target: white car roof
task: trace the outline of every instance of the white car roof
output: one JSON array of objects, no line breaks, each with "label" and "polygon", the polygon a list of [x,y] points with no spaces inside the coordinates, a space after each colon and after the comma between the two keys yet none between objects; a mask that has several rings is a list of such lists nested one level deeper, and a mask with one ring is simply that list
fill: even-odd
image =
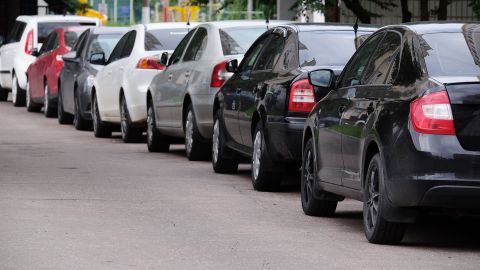
[{"label": "white car roof", "polygon": [[96,18],[88,17],[84,16],[68,15],[37,15],[27,16],[24,15],[17,17],[17,20],[22,21],[27,23],[32,21],[41,22],[65,22],[72,21],[91,22],[98,22],[100,21]]},{"label": "white car roof", "polygon": [[190,23],[189,27],[186,22],[166,22],[164,23],[156,23],[144,24],[147,30],[160,29],[182,28],[193,28],[199,24],[197,23]]},{"label": "white car roof", "polygon": [[[212,26],[218,28],[228,28],[239,27],[260,26],[265,26],[266,28],[266,20],[232,20],[228,21],[222,21],[208,22],[200,24],[201,25],[207,25]],[[269,26],[272,26],[282,24],[291,23],[291,21],[286,21],[270,20],[269,22]]]}]

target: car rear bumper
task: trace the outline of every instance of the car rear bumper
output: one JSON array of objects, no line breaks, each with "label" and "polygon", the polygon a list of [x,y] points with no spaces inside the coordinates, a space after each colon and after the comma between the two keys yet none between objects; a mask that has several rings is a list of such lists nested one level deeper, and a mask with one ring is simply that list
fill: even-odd
[{"label": "car rear bumper", "polygon": [[266,140],[269,153],[272,160],[278,162],[299,162],[302,158],[302,140],[305,118],[295,117],[276,117],[268,116],[266,123]]}]

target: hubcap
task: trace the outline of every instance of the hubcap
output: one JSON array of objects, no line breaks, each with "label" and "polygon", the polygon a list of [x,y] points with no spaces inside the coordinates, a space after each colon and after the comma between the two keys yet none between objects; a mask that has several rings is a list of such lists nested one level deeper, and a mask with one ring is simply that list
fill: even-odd
[{"label": "hubcap", "polygon": [[149,145],[151,145],[153,141],[153,131],[155,127],[154,119],[153,118],[153,111],[152,107],[150,107],[148,108],[147,121],[147,140]]},{"label": "hubcap", "polygon": [[74,98],[74,117],[73,121],[75,126],[76,126],[78,122],[79,112],[78,99],[76,98]]},{"label": "hubcap", "polygon": [[261,150],[262,144],[262,135],[260,131],[258,131],[255,136],[253,154],[252,163],[252,167],[254,179],[258,178],[261,162],[261,154],[262,148]]},{"label": "hubcap", "polygon": [[188,113],[185,126],[185,135],[186,149],[187,153],[190,153],[192,149],[193,141],[193,115],[191,109]]},{"label": "hubcap", "polygon": [[379,169],[377,165],[374,165],[368,176],[367,194],[366,203],[366,225],[370,231],[375,225],[376,221],[378,217],[379,199],[380,199],[379,194]]},{"label": "hubcap", "polygon": [[98,108],[96,98],[94,98],[94,105],[92,109],[93,109],[93,122],[94,132],[96,133],[98,129],[98,124],[99,124],[98,120],[97,116],[98,118]]},{"label": "hubcap", "polygon": [[27,107],[30,107],[30,86],[29,81],[27,81],[26,90],[26,103]]},{"label": "hubcap", "polygon": [[309,149],[306,154],[305,162],[303,168],[303,188],[302,193],[304,202],[307,203],[309,202],[311,198],[313,193],[314,173],[314,161],[312,151]]},{"label": "hubcap", "polygon": [[213,139],[212,150],[212,159],[215,165],[217,163],[219,151],[219,122],[220,121],[216,120],[214,125],[213,136],[212,141]]},{"label": "hubcap", "polygon": [[15,75],[13,76],[12,85],[12,101],[15,103],[17,100],[17,79]]},{"label": "hubcap", "polygon": [[44,92],[44,107],[45,113],[46,113],[49,107],[48,91],[48,87],[49,86],[45,85]]},{"label": "hubcap", "polygon": [[125,138],[127,127],[127,116],[128,112],[127,111],[125,99],[122,99],[121,104],[121,127],[122,137]]}]

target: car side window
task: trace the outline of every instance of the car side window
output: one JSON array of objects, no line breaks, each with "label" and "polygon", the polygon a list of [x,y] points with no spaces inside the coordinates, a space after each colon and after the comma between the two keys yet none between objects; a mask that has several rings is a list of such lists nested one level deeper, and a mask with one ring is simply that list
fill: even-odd
[{"label": "car side window", "polygon": [[133,48],[135,43],[136,35],[136,31],[134,30],[132,31],[131,31],[127,39],[126,40],[125,45],[122,51],[121,58],[129,57],[133,50]]},{"label": "car side window", "polygon": [[24,31],[26,27],[26,23],[21,21],[16,21],[11,31],[7,37],[5,41],[8,43],[18,42],[20,41]]},{"label": "car side window", "polygon": [[239,69],[242,72],[248,72],[252,70],[259,55],[271,39],[271,35],[264,35],[256,41],[248,51],[247,51]]},{"label": "car side window", "polygon": [[130,32],[129,32],[122,36],[122,37],[114,48],[109,58],[108,63],[111,63],[121,58],[123,48],[130,34]]},{"label": "car side window", "polygon": [[373,36],[364,43],[362,47],[360,47],[351,60],[345,69],[345,71],[339,84],[339,88],[358,85],[361,83],[361,79],[367,65],[371,56],[374,52],[379,42],[384,36],[385,32],[381,32]]},{"label": "car side window", "polygon": [[257,60],[254,68],[253,69],[254,71],[265,70],[271,70],[274,64],[279,59],[282,52],[284,46],[285,40],[281,35],[276,34],[272,34],[269,42],[262,51]]},{"label": "car side window", "polygon": [[298,57],[299,56],[298,49],[298,41],[297,36],[293,31],[289,30],[288,33],[287,38],[285,38],[285,44],[283,50],[279,50],[278,60],[274,66],[274,70],[280,72],[289,71],[299,66],[299,62]]},{"label": "car side window", "polygon": [[189,45],[185,52],[185,54],[183,58],[183,61],[195,61],[199,60],[203,53],[206,47],[207,41],[207,30],[204,28],[199,28],[196,32]]},{"label": "car side window", "polygon": [[72,51],[77,51],[75,52],[80,53],[83,48],[85,43],[86,43],[87,39],[88,38],[86,38],[89,32],[89,30],[87,30],[83,33],[82,33],[75,43],[72,49]]},{"label": "car side window", "polygon": [[39,55],[41,55],[49,51],[50,51],[51,46],[53,39],[53,34],[55,33],[51,33],[45,40],[45,42],[43,43],[39,52]]},{"label": "car side window", "polygon": [[194,33],[196,32],[195,30],[191,30],[181,41],[174,51],[170,58],[169,63],[169,65],[173,65],[179,62],[182,56],[185,49]]},{"label": "car side window", "polygon": [[52,34],[53,34],[51,42],[49,44],[48,51],[54,50],[54,49],[58,48],[59,44],[59,37],[57,32],[53,32]]},{"label": "car side window", "polygon": [[397,56],[399,55],[401,44],[401,36],[398,32],[388,31],[383,39],[379,44],[377,49],[365,71],[364,78],[362,84],[383,84],[391,81],[391,74],[389,71],[392,64],[398,60]]}]

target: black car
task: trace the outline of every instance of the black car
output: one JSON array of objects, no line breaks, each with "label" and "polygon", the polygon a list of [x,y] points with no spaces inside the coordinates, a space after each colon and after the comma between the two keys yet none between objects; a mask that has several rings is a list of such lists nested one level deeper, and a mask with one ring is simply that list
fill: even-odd
[{"label": "black car", "polygon": [[245,158],[252,160],[252,182],[255,189],[263,191],[276,189],[280,183],[281,173],[298,170],[301,164],[301,147],[304,122],[315,103],[328,93],[326,88],[314,87],[309,83],[307,75],[309,70],[321,67],[329,67],[339,73],[355,51],[358,44],[368,35],[375,31],[376,27],[355,27],[351,25],[307,24],[291,24],[272,28],[257,39],[247,52],[238,68],[236,59],[227,64],[227,70],[235,73],[217,93],[214,104],[214,129],[212,155],[212,162],[215,172],[220,173],[235,172],[239,162]]},{"label": "black car", "polygon": [[351,59],[336,82],[331,84],[334,71],[325,69],[310,72],[310,79],[314,85],[328,86],[333,90],[315,106],[307,119],[304,134],[301,194],[303,211],[309,215],[329,216],[334,214],[338,202],[347,197],[363,200],[363,221],[366,238],[373,243],[400,243],[407,223],[414,222],[420,209],[469,208],[480,208],[480,55],[478,49],[480,42],[480,24],[444,23],[429,23],[389,26],[381,29],[367,39]]},{"label": "black car", "polygon": [[59,124],[70,124],[73,122],[76,128],[80,130],[84,130],[91,129],[91,123],[92,119],[91,112],[91,97],[90,97],[93,80],[97,73],[103,66],[90,59],[92,55],[96,54],[103,53],[108,57],[120,38],[129,28],[111,27],[103,27],[99,28],[92,28],[85,31],[78,39],[71,51],[63,56],[64,66],[60,73],[58,85],[59,94],[58,117]]}]

